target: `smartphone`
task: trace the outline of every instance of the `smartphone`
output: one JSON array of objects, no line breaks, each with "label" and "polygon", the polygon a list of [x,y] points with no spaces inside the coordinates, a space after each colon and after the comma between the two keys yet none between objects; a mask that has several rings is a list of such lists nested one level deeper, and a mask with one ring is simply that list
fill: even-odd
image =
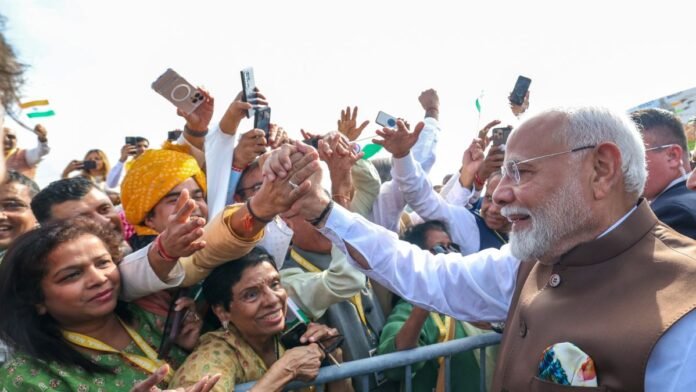
[{"label": "smartphone", "polygon": [[397,124],[397,118],[386,113],[382,111],[380,111],[376,119],[376,123],[384,127],[391,128],[396,128]]},{"label": "smartphone", "polygon": [[262,107],[254,110],[255,115],[254,124],[254,128],[263,130],[267,141],[268,141],[270,129],[270,125],[271,107]]},{"label": "smartphone", "polygon": [[513,89],[509,97],[510,102],[518,106],[524,104],[524,99],[528,91],[529,87],[531,83],[531,79],[524,76],[520,75],[517,80]]},{"label": "smartphone", "polygon": [[286,350],[296,347],[301,346],[300,338],[303,336],[307,329],[307,324],[299,322],[289,328],[285,330],[281,335],[280,340]]},{"label": "smartphone", "polygon": [[188,294],[189,289],[178,289],[172,297],[163,330],[162,337],[158,351],[158,359],[165,359],[168,355],[174,342],[180,331],[181,326],[186,310],[175,311],[175,304],[177,299]]},{"label": "smartphone", "polygon": [[190,114],[199,106],[203,103],[204,97],[198,89],[169,67],[160,77],[152,83],[151,87],[157,92],[185,113]]},{"label": "smartphone", "polygon": [[183,131],[181,130],[174,130],[168,132],[167,140],[171,141],[175,141],[178,140],[181,135]]},{"label": "smartphone", "polygon": [[506,144],[509,136],[512,130],[511,126],[506,127],[501,127],[493,128],[491,138],[493,145],[499,145]]},{"label": "smartphone", "polygon": [[[254,90],[256,86],[255,83],[254,72],[252,67],[248,67],[243,69],[240,71],[243,91],[242,98],[244,102],[252,102],[255,97],[255,92]],[[250,118],[254,113],[254,108],[250,108],[247,112],[247,118]]]},{"label": "smartphone", "polygon": [[87,160],[82,162],[82,169],[87,170],[93,170],[97,168],[97,164],[96,161],[91,160]]},{"label": "smartphone", "polygon": [[132,145],[132,146],[136,146],[137,142],[137,138],[135,137],[127,137],[129,136],[125,137],[125,144]]}]

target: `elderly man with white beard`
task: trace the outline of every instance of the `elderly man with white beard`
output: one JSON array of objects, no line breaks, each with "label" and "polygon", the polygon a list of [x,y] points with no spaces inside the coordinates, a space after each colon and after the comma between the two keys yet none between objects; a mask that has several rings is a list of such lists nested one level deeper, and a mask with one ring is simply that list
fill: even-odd
[{"label": "elderly man with white beard", "polygon": [[[469,321],[507,321],[494,378],[493,391],[572,390],[578,385],[593,386],[583,390],[664,391],[696,390],[696,352],[696,284],[696,242],[679,234],[657,220],[641,194],[646,177],[643,139],[627,116],[601,108],[585,107],[574,109],[552,109],[526,119],[508,138],[502,179],[492,198],[512,224],[509,245],[465,256],[453,253],[435,255],[398,240],[394,234],[332,203],[319,184],[321,172],[311,179],[313,189],[290,209],[311,222],[349,255],[352,263],[414,305]],[[267,163],[263,172],[271,181],[291,168],[288,158],[292,153],[317,154],[306,147],[298,145],[278,151]],[[401,142],[396,132],[407,132],[400,121],[397,129],[382,129],[383,144]]]}]

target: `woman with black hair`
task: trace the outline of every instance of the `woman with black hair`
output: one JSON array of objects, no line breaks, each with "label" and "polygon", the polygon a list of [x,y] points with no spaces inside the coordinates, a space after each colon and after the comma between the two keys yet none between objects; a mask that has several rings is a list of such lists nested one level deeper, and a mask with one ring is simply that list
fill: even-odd
[{"label": "woman with black hair", "polygon": [[[174,375],[172,386],[189,386],[206,373],[213,371],[223,375],[213,390],[217,392],[233,391],[236,384],[258,380],[252,391],[281,391],[292,380],[310,381],[316,377],[323,357],[337,347],[332,343],[341,338],[337,330],[320,324],[310,323],[298,342],[299,346],[287,349],[283,346],[280,337],[285,328],[288,305],[288,295],[282,285],[273,257],[260,247],[256,247],[247,255],[217,267],[203,283],[203,292],[222,328],[202,336],[196,349]],[[353,391],[349,379],[328,384],[328,391]]]},{"label": "woman with black hair", "polygon": [[[0,337],[14,351],[14,357],[0,369],[0,389],[4,391],[41,391],[49,389],[55,391],[151,391],[150,387],[158,383],[164,387],[171,377],[170,365],[175,366],[185,358],[186,354],[180,347],[173,348],[168,362],[158,359],[155,350],[162,338],[151,314],[136,306],[118,302],[121,280],[117,264],[120,259],[120,238],[113,232],[87,220],[75,220],[41,227],[18,237],[8,250],[0,269]],[[188,391],[208,391],[218,379],[206,376]],[[198,330],[177,341],[180,346],[189,349],[196,343]],[[186,321],[200,323],[195,316]]]}]

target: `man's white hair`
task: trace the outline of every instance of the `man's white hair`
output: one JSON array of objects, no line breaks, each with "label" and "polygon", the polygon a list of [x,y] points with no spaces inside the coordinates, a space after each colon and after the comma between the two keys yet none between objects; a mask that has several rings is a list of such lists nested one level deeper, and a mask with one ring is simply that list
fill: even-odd
[{"label": "man's white hair", "polygon": [[551,108],[535,115],[557,113],[563,115],[566,119],[566,128],[553,135],[561,142],[565,142],[570,149],[590,145],[598,145],[604,142],[610,142],[617,145],[621,154],[621,166],[624,178],[625,191],[634,195],[637,199],[643,192],[647,176],[645,156],[645,148],[642,136],[635,124],[626,113],[612,110],[604,107],[586,106],[582,107],[562,108]]}]

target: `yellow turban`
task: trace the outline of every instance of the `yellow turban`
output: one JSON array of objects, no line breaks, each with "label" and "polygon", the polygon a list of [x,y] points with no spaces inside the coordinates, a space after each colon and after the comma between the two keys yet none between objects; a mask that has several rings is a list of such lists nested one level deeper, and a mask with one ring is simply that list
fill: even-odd
[{"label": "yellow turban", "polygon": [[194,157],[182,151],[182,146],[175,146],[170,143],[166,143],[161,150],[149,150],[133,161],[121,185],[121,198],[127,221],[135,226],[136,233],[140,235],[158,235],[155,230],[142,225],[147,215],[159,202],[165,196],[174,188],[192,176],[204,192],[206,192],[206,180],[205,175],[198,165]]}]

